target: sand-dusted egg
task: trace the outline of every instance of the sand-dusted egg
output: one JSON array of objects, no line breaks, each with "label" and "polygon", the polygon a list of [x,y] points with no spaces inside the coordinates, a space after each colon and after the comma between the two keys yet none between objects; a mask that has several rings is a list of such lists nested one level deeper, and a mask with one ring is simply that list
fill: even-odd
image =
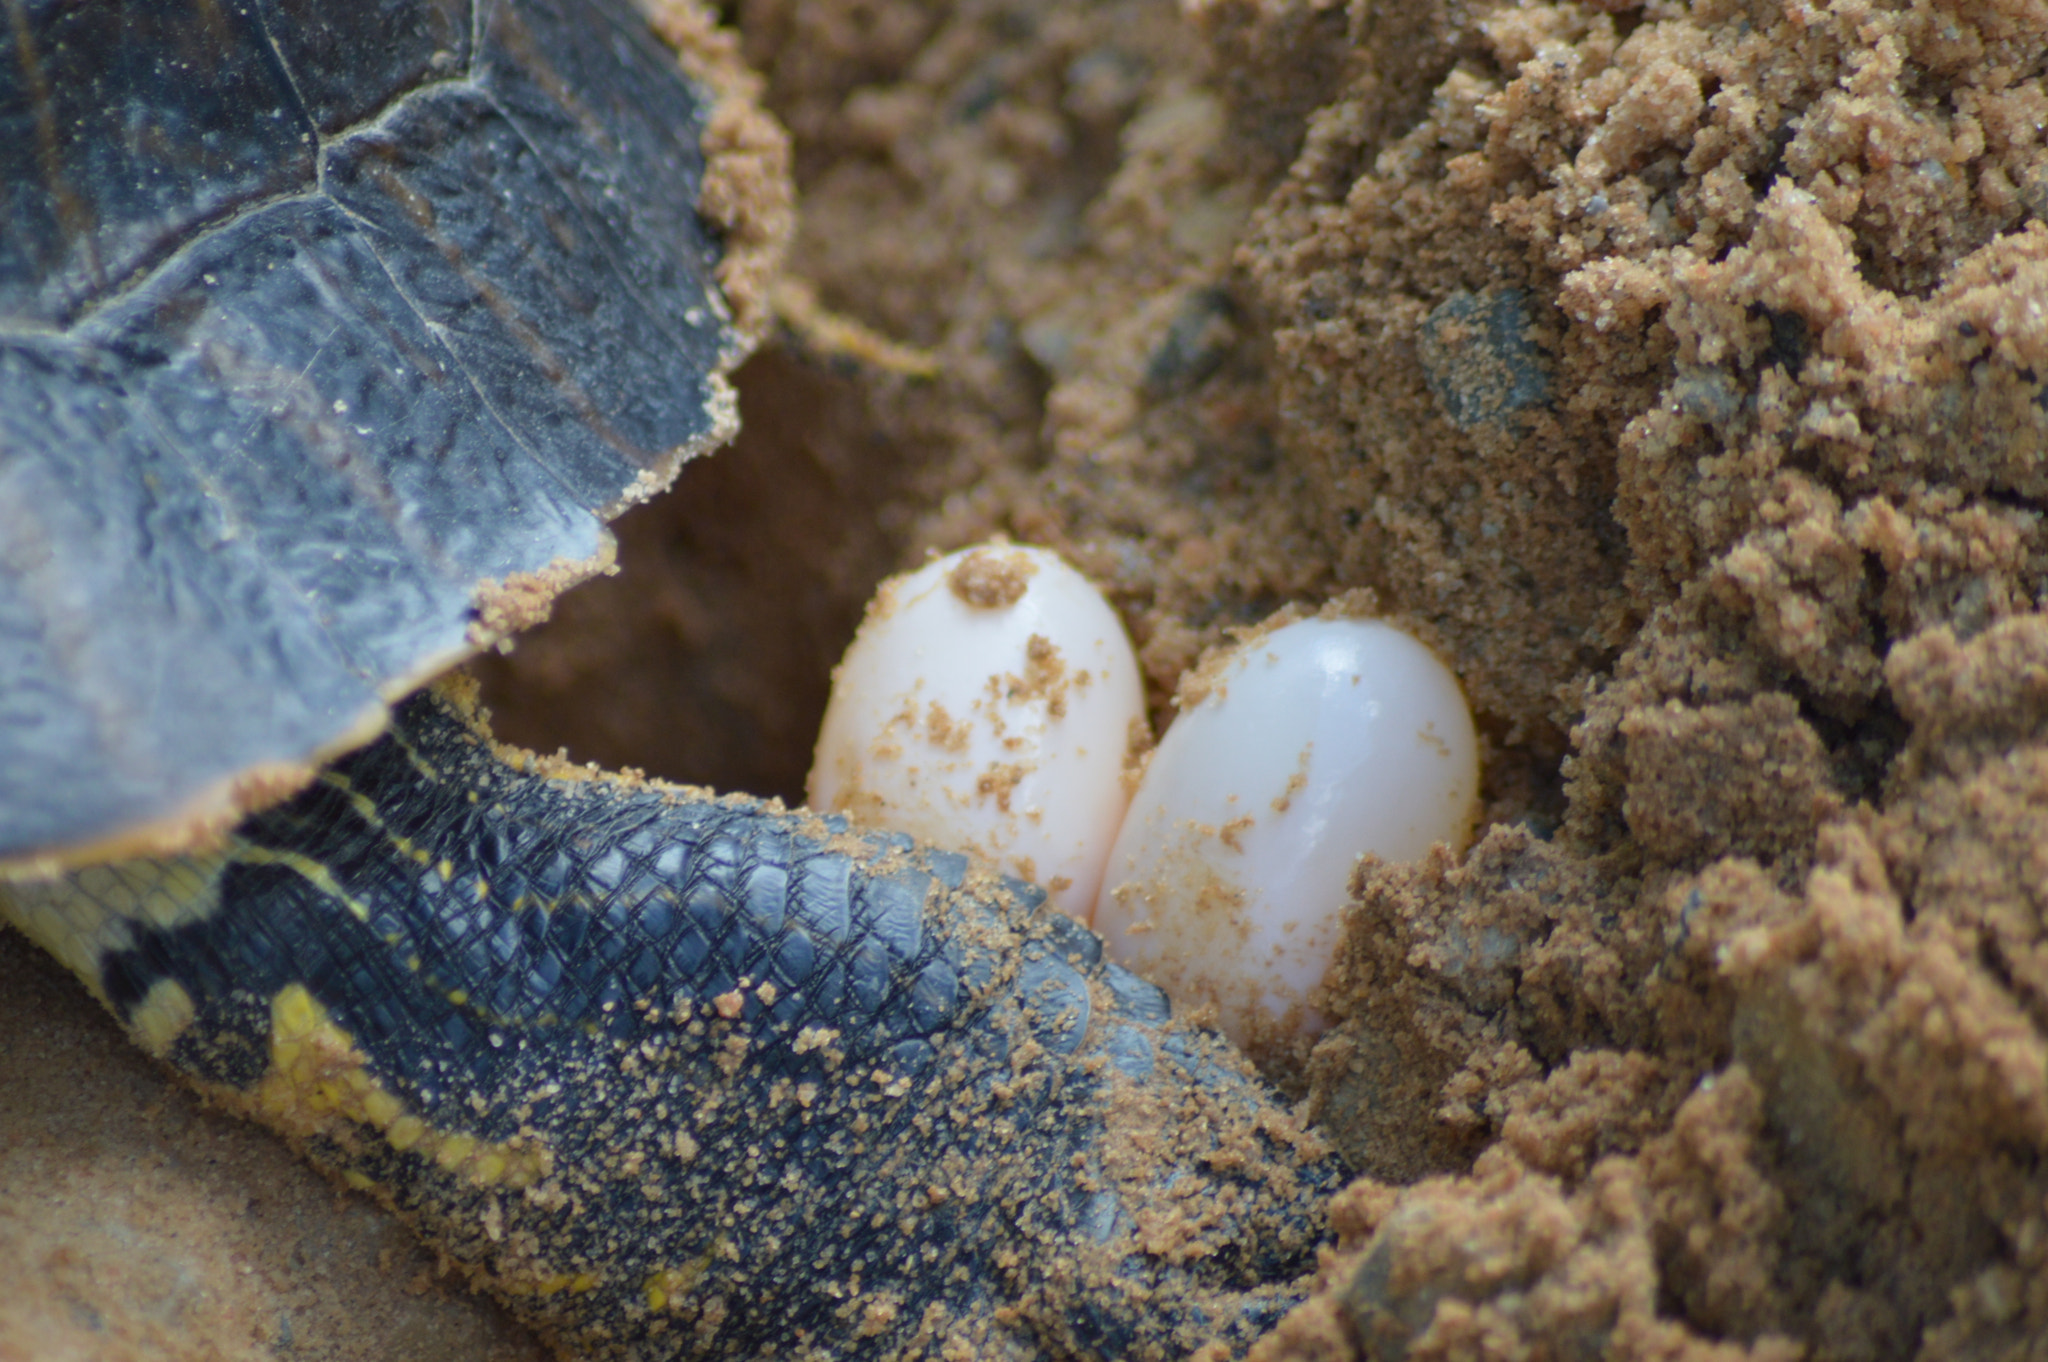
[{"label": "sand-dusted egg", "polygon": [[839,667],[807,788],[814,809],[851,812],[868,822],[985,856],[1008,872],[1045,885],[1057,906],[1084,919],[1095,900],[1105,860],[1129,799],[1123,775],[1127,754],[1147,742],[1139,667],[1120,620],[1092,583],[1048,549],[993,544],[956,552],[883,584]]},{"label": "sand-dusted egg", "polygon": [[1351,870],[1363,852],[1394,861],[1418,858],[1438,841],[1460,846],[1469,835],[1479,774],[1473,723],[1456,677],[1426,646],[1380,621],[1318,618],[1287,623],[1208,661],[1182,683],[1179,715],[1152,756],[1118,836],[1092,920],[1112,956],[1165,986],[1181,1002],[1214,1005],[1222,1030],[1244,1045],[1321,1029],[1309,999],[1333,960]]}]

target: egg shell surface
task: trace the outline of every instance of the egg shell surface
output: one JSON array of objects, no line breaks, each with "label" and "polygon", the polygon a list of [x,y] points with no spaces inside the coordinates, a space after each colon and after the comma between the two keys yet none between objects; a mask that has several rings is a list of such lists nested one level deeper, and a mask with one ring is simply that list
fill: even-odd
[{"label": "egg shell surface", "polygon": [[1419,858],[1437,841],[1459,846],[1469,837],[1478,785],[1477,741],[1457,677],[1426,647],[1398,628],[1377,621],[1309,619],[1284,625],[1205,665],[1181,694],[1182,710],[1150,759],[1115,846],[1092,921],[1113,957],[1164,986],[1181,1003],[1214,1006],[1221,1030],[1254,1052],[1323,1028],[1308,999],[1334,960],[1352,870],[1362,852],[1399,862]]},{"label": "egg shell surface", "polygon": [[1110,847],[1129,799],[1122,772],[1129,752],[1147,743],[1139,667],[1119,617],[1089,581],[1050,550],[1002,545],[963,550],[884,583],[836,672],[808,783],[809,803],[943,846],[980,853],[1005,871],[1042,884],[1060,909],[1084,919],[1095,901]]}]

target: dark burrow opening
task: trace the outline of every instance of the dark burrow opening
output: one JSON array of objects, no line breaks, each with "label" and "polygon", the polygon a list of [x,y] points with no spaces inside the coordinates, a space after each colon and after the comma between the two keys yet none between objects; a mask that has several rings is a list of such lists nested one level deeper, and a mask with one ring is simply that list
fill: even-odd
[{"label": "dark burrow opening", "polygon": [[854,383],[787,351],[769,348],[737,372],[743,429],[735,444],[688,463],[670,491],[617,519],[618,572],[568,591],[556,604],[552,620],[519,638],[509,653],[484,656],[473,664],[501,740],[671,780],[799,802],[833,667],[852,635],[875,584],[898,565],[904,518],[892,513],[913,461],[872,434]]}]

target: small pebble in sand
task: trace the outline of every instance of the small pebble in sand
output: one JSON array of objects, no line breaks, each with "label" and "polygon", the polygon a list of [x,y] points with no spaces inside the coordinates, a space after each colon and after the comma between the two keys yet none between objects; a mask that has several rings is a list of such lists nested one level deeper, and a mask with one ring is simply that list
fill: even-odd
[{"label": "small pebble in sand", "polygon": [[1397,861],[1419,858],[1437,841],[1461,847],[1469,835],[1479,779],[1473,722],[1456,677],[1428,648],[1397,628],[1373,620],[1309,619],[1286,624],[1210,660],[1181,683],[1179,715],[1152,756],[1115,844],[1092,921],[1112,956],[1162,985],[1181,1003],[1214,1006],[1220,1029],[1251,1049],[1323,1029],[1308,999],[1333,960],[1352,867],[1362,852]]},{"label": "small pebble in sand", "polygon": [[808,802],[817,810],[846,812],[942,846],[975,851],[1009,872],[1045,885],[1061,909],[1084,919],[1096,897],[1110,844],[1129,800],[1122,774],[1128,751],[1147,742],[1139,667],[1119,618],[1088,580],[1049,550],[996,544],[957,552],[882,585],[837,671],[809,777]]}]

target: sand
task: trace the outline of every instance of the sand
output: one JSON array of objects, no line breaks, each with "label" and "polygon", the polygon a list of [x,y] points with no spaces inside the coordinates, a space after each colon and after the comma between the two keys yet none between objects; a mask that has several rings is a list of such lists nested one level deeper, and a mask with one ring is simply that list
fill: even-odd
[{"label": "sand", "polygon": [[936,382],[865,376],[865,426],[918,455],[931,489],[905,544],[948,547],[993,529],[1060,546],[1109,584],[1140,642],[1157,701],[1200,650],[1281,605],[1365,587],[1458,667],[1488,735],[1487,834],[1463,861],[1363,869],[1331,1006],[1343,1021],[1308,1057],[1307,1107],[1364,1174],[1340,1200],[1325,1289],[1265,1350],[1280,1356],[1792,1354],[1850,1357],[2017,1351],[2047,1342],[2048,1024],[2040,863],[2048,825],[2043,540],[2048,212],[2048,10],[2038,5],[1316,4],[1229,1],[1183,5],[742,6],[748,49],[797,140],[804,222],[794,257],[826,302],[943,357]]},{"label": "sand", "polygon": [[[1281,1072],[1361,1175],[1337,1200],[1318,1295],[1260,1348],[1267,1361],[1365,1356],[1846,1358],[2040,1355],[2048,1342],[2048,727],[2048,224],[2048,5],[2033,3],[1426,2],[741,0],[733,15],[795,149],[802,222],[791,265],[818,304],[899,348],[853,347],[801,310],[739,378],[747,435],[626,526],[620,577],[583,590],[485,679],[507,737],[671,776],[789,795],[798,788],[828,669],[876,576],[995,531],[1062,549],[1106,586],[1139,642],[1157,724],[1178,676],[1231,629],[1356,589],[1436,646],[1462,675],[1485,734],[1485,836],[1462,858],[1360,870],[1323,1041]],[[403,1296],[404,1267],[365,1284],[366,1300]]]},{"label": "sand", "polygon": [[340,1193],[268,1132],[203,1105],[135,1046],[62,968],[10,931],[0,940],[0,1135],[0,1265],[9,1287],[0,1300],[0,1362],[116,1362],[190,1359],[223,1362],[279,1358],[333,1362],[539,1362],[548,1355],[490,1304],[444,1276],[403,1227],[362,1198]]}]

